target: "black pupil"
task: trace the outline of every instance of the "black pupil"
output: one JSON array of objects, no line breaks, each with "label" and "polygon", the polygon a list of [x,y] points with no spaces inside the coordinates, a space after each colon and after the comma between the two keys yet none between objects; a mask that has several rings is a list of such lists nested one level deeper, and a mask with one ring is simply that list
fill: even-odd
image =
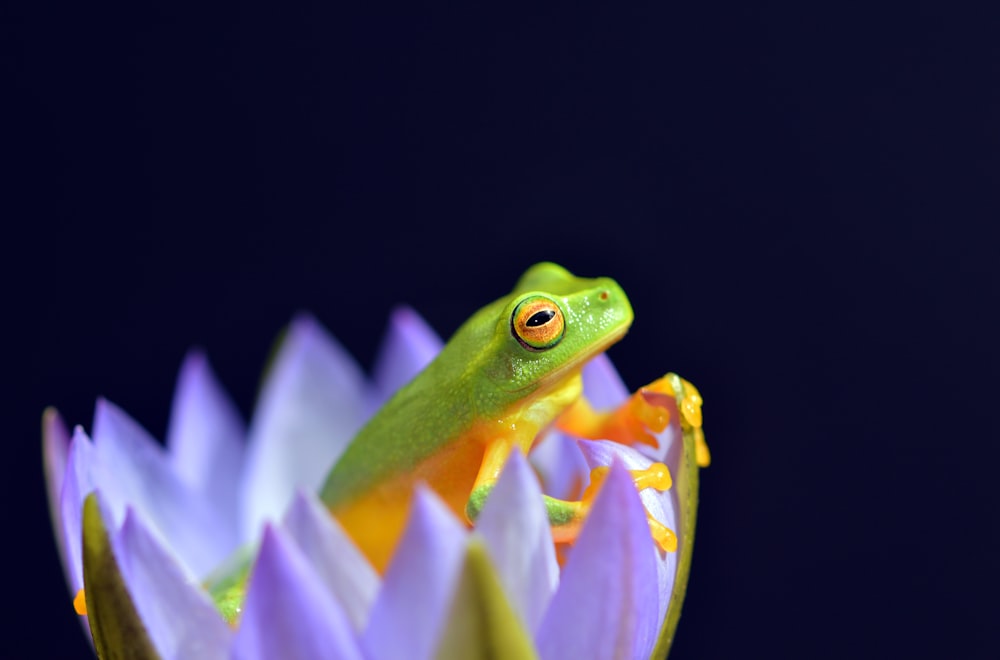
[{"label": "black pupil", "polygon": [[536,327],[544,325],[552,319],[555,315],[555,311],[550,309],[545,309],[535,313],[527,320],[525,325],[528,327]]}]

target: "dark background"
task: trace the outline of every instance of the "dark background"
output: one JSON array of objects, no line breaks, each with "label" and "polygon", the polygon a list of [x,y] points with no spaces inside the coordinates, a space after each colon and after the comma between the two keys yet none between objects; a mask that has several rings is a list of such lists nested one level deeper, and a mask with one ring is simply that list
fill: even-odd
[{"label": "dark background", "polygon": [[998,300],[995,223],[1000,162],[1000,59],[996,20],[918,3],[894,10],[660,3],[593,11],[569,6],[515,10],[345,8],[322,2],[296,8],[160,3],[104,8],[3,9],[2,229],[5,469],[3,648],[12,657],[83,654],[87,649],[69,602],[49,528],[39,457],[39,419],[48,403],[89,429],[95,396],[108,396],[162,438],[177,368],[190,345],[202,345],[241,410],[248,417],[270,343],[296,310],[310,310],[369,368],[392,304],[410,302],[445,336],[482,303],[505,292],[527,264],[550,258],[582,274],[615,276],[629,293],[637,315],[631,334],[610,352],[631,388],[674,369],[701,387],[714,463],[704,474],[697,551],[673,658],[995,657],[997,642],[997,335],[990,325]]}]

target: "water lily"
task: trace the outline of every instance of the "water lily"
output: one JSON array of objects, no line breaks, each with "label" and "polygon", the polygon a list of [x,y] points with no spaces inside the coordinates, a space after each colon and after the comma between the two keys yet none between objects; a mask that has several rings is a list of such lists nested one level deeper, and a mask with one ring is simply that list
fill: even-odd
[{"label": "water lily", "polygon": [[[266,376],[251,423],[246,427],[200,352],[191,352],[182,366],[164,446],[110,401],[98,400],[91,435],[78,425],[71,434],[55,410],[47,409],[43,421],[44,460],[53,522],[73,604],[101,657],[225,658],[648,657],[668,652],[686,585],[697,491],[696,448],[702,448],[698,392],[677,378],[674,396],[661,399],[672,420],[655,450],[604,441],[577,441],[554,431],[527,457],[513,454],[472,530],[427,489],[418,491],[404,533],[383,576],[374,571],[315,495],[334,461],[369,414],[435,356],[442,343],[414,311],[401,308],[394,313],[370,382],[338,343],[308,315],[294,319]],[[610,467],[577,541],[557,553],[540,499],[542,491],[559,497],[577,492],[597,466]],[[252,569],[237,624],[229,625],[205,588],[241,550],[252,555]],[[595,405],[612,406],[627,398],[626,389],[606,356],[600,356],[584,369],[584,391]],[[627,470],[648,467],[654,460],[666,462],[674,477],[672,489],[637,491]],[[647,512],[678,534],[678,552],[661,552],[650,537]]]}]

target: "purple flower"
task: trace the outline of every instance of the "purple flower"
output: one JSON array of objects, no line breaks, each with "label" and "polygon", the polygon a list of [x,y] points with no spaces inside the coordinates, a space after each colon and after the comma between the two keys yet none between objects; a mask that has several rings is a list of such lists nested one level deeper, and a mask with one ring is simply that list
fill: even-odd
[{"label": "purple flower", "polygon": [[[677,378],[680,396],[662,398],[673,419],[656,452],[605,441],[581,442],[553,431],[528,458],[513,454],[472,530],[427,489],[417,492],[404,534],[384,575],[378,575],[315,496],[327,472],[370,413],[433,358],[442,343],[413,310],[396,310],[370,382],[342,347],[309,316],[295,318],[268,373],[249,427],[245,426],[201,353],[190,353],[181,370],[164,448],[114,403],[98,400],[91,436],[79,425],[70,434],[56,411],[47,409],[43,422],[44,458],[53,523],[71,594],[99,654],[173,658],[417,658],[482,656],[485,648],[502,657],[645,657],[668,650],[684,591],[697,485],[691,438],[701,424],[685,423],[684,404],[695,390]],[[595,466],[611,466],[580,535],[559,563],[540,493],[565,496],[580,487]],[[241,547],[253,560],[238,625],[228,625],[203,585],[223,572]],[[600,356],[584,369],[585,393],[598,406],[614,406],[628,394],[607,357]],[[646,468],[656,459],[669,465],[675,484],[669,491],[636,490],[627,470]],[[664,553],[652,542],[646,511],[678,534],[680,551]]]}]

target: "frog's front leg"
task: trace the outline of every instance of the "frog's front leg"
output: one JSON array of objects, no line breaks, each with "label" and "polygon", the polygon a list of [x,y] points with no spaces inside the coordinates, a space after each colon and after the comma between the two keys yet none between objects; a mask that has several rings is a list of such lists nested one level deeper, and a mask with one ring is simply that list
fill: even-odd
[{"label": "frog's front leg", "polygon": [[[564,500],[542,495],[555,542],[572,543],[576,538],[596,496],[608,472],[609,467],[597,467],[591,471],[589,485],[579,501]],[[480,471],[466,505],[466,514],[470,521],[475,521],[485,504],[514,445],[509,439],[499,439],[488,445]],[[638,491],[651,487],[661,492],[671,488],[672,482],[668,468],[663,463],[654,463],[647,468],[629,471]],[[653,538],[662,550],[673,553],[677,547],[677,538],[674,532],[658,521],[647,510],[647,517]]]},{"label": "frog's front leg", "polygon": [[573,436],[593,440],[604,439],[626,444],[642,443],[655,448],[659,446],[655,435],[665,430],[670,422],[670,407],[672,399],[680,412],[682,429],[694,431],[697,445],[697,461],[700,467],[706,467],[711,459],[701,431],[702,421],[701,405],[703,400],[695,386],[672,372],[635,391],[622,405],[608,411],[596,411],[582,395],[556,421],[557,427]]}]

